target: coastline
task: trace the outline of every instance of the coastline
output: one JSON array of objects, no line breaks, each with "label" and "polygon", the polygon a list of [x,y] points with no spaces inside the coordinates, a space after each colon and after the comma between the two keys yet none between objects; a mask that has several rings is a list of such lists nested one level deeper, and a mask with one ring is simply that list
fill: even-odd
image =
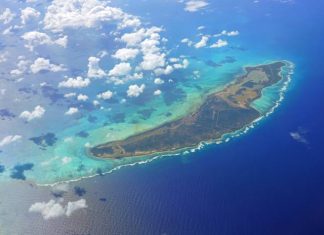
[{"label": "coastline", "polygon": [[[72,182],[77,182],[81,180],[88,179],[96,177],[110,174],[123,168],[139,165],[147,164],[158,159],[166,157],[176,157],[180,155],[186,155],[194,153],[198,151],[203,151],[206,147],[211,146],[215,144],[217,145],[221,144],[226,143],[233,139],[244,135],[254,128],[273,113],[278,108],[285,97],[285,95],[292,80],[292,75],[294,72],[295,64],[291,62],[286,60],[282,60],[286,65],[283,67],[287,73],[283,82],[283,86],[281,88],[279,92],[279,98],[271,109],[263,115],[256,119],[252,122],[244,127],[236,131],[229,133],[224,134],[221,138],[216,139],[207,141],[203,141],[199,143],[196,147],[182,149],[175,152],[169,153],[160,154],[158,153],[152,156],[140,157],[136,159],[139,161],[123,164],[115,167],[107,171],[100,173],[98,173],[66,180],[62,180],[52,183],[39,183],[31,181],[38,186],[43,187],[52,187],[57,185],[64,184]],[[110,159],[95,158],[97,157],[92,156],[94,159],[107,161]],[[279,61],[271,61],[263,64],[268,64],[273,63]],[[251,67],[250,65],[242,67],[244,72],[246,67]],[[277,85],[273,84],[272,86]]]},{"label": "coastline", "polygon": [[223,135],[235,132],[247,126],[251,123],[260,118],[263,114],[251,104],[263,97],[263,90],[276,84],[284,80],[284,70],[289,64],[285,61],[272,62],[272,63],[249,67],[249,66],[242,67],[245,73],[235,76],[235,79],[218,92],[207,95],[201,106],[192,113],[188,113],[179,119],[163,123],[147,131],[137,133],[124,139],[112,141],[97,145],[88,149],[88,155],[101,159],[109,159],[116,160],[125,158],[146,157],[152,157],[163,154],[171,154],[194,148],[202,142],[209,143],[221,139]]}]

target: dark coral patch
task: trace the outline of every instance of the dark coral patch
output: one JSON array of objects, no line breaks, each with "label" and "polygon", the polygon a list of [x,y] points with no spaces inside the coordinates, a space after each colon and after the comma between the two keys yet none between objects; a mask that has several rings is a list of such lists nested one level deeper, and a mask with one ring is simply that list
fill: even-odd
[{"label": "dark coral patch", "polygon": [[19,164],[15,166],[12,170],[10,177],[14,179],[22,180],[26,180],[26,176],[24,174],[25,171],[28,171],[33,169],[34,165],[35,164],[29,163],[25,163],[27,164]]},{"label": "dark coral patch", "polygon": [[40,146],[44,148],[49,147],[47,146],[52,146],[56,143],[57,139],[54,133],[49,133],[42,135],[38,137],[33,137],[29,139],[35,143],[35,144]]},{"label": "dark coral patch", "polygon": [[81,197],[86,194],[86,190],[84,188],[77,186],[75,186],[74,189],[75,196],[76,194],[77,196]]}]

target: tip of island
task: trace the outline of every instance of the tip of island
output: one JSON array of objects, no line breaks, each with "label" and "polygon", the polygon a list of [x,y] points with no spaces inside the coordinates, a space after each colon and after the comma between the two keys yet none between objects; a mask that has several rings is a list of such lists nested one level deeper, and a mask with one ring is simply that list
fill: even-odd
[{"label": "tip of island", "polygon": [[225,134],[231,133],[244,128],[262,115],[259,111],[252,107],[251,103],[261,97],[263,89],[279,82],[282,78],[281,71],[287,64],[283,61],[269,63],[250,67],[245,67],[245,74],[238,76],[222,90],[208,95],[202,104],[193,112],[181,118],[161,125],[153,129],[136,134],[125,139],[106,143],[96,146],[90,149],[90,154],[96,157],[101,158],[118,159],[128,157],[139,157],[162,154],[172,153],[184,149],[197,147],[202,142],[208,142],[219,139]]}]

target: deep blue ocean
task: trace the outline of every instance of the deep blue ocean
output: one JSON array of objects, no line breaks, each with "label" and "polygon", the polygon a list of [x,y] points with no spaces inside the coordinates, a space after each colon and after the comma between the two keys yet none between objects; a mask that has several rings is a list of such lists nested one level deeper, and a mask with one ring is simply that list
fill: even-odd
[{"label": "deep blue ocean", "polygon": [[[296,1],[293,6],[278,8],[272,12],[273,16],[266,22],[263,17],[259,25],[255,24],[264,12],[254,12],[255,19],[247,27],[256,27],[255,33],[247,36],[256,41],[266,36],[273,37],[271,30],[279,27],[282,33],[274,38],[271,47],[293,56],[292,60],[296,65],[292,83],[284,101],[274,114],[262,121],[254,130],[225,144],[209,147],[190,156],[166,158],[147,165],[123,169],[109,177],[123,193],[117,192],[130,200],[117,203],[132,214],[124,217],[134,222],[130,226],[136,234],[302,234],[324,234],[324,105],[323,55],[324,49],[324,1]],[[299,142],[290,137],[290,133],[301,129],[307,144]]]}]

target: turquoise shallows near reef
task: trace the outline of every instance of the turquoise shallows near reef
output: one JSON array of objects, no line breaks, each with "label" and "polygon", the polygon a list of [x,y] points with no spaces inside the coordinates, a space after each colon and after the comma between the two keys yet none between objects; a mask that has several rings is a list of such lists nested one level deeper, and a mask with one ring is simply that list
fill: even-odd
[{"label": "turquoise shallows near reef", "polygon": [[[40,25],[32,19],[28,20],[28,26],[1,36],[1,51],[0,108],[0,151],[1,180],[23,179],[33,181],[39,184],[49,184],[78,179],[111,172],[124,166],[149,162],[155,159],[145,157],[133,159],[106,160],[94,158],[88,154],[88,149],[96,145],[125,138],[136,133],[147,130],[184,116],[202,103],[206,95],[221,90],[239,74],[243,73],[243,68],[285,59],[294,62],[294,58],[284,53],[262,49],[267,40],[251,41],[249,27],[245,28],[242,19],[234,20],[231,25],[221,24],[217,25],[213,19],[223,17],[223,13],[203,11],[206,17],[184,11],[182,3],[171,3],[170,8],[178,12],[172,19],[153,14],[149,16],[131,4],[124,8],[105,1],[93,1],[71,6],[67,11],[76,12],[78,7],[84,7],[83,12],[93,7],[108,10],[92,16],[91,10],[88,15],[93,21],[74,21],[62,20],[67,13],[62,5],[56,0],[33,6],[43,13]],[[282,100],[294,68],[292,62],[287,62],[282,81],[263,90],[262,97],[253,103],[253,107],[266,116],[274,110]],[[2,8],[24,9],[28,3],[4,1]],[[233,136],[240,135],[256,123],[239,131],[225,135],[218,142],[227,141]],[[105,15],[109,9],[121,15],[113,20]],[[12,17],[10,24],[20,25],[22,20],[18,17]],[[132,19],[134,24],[126,25],[126,19]],[[54,15],[47,9],[54,9],[58,10]],[[1,25],[2,32],[7,29],[6,25]],[[183,19],[188,19],[188,24],[183,25]],[[157,5],[164,5],[163,1],[157,1]],[[193,17],[197,17],[197,21],[189,21]],[[147,11],[156,11],[148,6]]]}]

